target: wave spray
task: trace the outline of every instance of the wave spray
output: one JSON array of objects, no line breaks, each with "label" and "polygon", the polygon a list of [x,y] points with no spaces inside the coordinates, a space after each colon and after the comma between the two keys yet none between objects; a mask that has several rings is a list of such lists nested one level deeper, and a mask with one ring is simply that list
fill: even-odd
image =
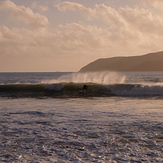
[{"label": "wave spray", "polygon": [[126,76],[118,73],[116,72],[91,72],[87,73],[75,73],[64,75],[62,76],[57,79],[55,79],[47,81],[42,81],[48,83],[48,84],[53,83],[64,83],[62,82],[71,83],[69,82],[78,83],[93,83],[106,85],[111,84],[123,84],[125,82]]}]

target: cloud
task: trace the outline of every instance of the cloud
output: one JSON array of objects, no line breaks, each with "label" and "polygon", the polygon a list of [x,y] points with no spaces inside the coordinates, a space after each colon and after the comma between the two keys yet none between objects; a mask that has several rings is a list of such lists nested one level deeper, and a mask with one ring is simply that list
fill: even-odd
[{"label": "cloud", "polygon": [[[72,11],[79,12],[85,17],[86,13],[90,19],[85,23],[74,22],[66,24],[60,25],[52,30],[46,29],[36,32],[27,28],[25,32],[24,29],[12,29],[5,27],[1,27],[1,32],[7,41],[7,37],[15,37],[15,41],[13,38],[13,44],[21,45],[23,42],[26,46],[26,49],[30,50],[29,46],[39,50],[40,46],[40,49],[45,49],[40,53],[44,53],[48,54],[52,53],[56,55],[72,55],[78,55],[79,51],[82,55],[86,55],[91,56],[95,58],[102,56],[107,56],[108,52],[113,55],[116,54],[116,55],[120,54],[119,49],[125,54],[131,54],[128,52],[134,50],[133,55],[139,52],[142,53],[156,50],[160,50],[162,46],[160,42],[162,42],[163,28],[163,21],[161,16],[157,14],[152,12],[150,9],[138,7],[133,8],[129,7],[125,7],[116,9],[106,5],[102,4],[97,5],[93,8],[88,8],[83,5],[77,3],[69,2],[63,2],[57,5],[57,7],[60,11],[65,12],[69,10]],[[31,9],[21,6],[17,6],[10,1],[4,1],[0,8],[6,7],[13,11],[18,10],[18,8],[21,12],[23,8],[26,16],[27,15],[26,9]],[[89,21],[94,21],[95,19],[101,22],[97,25],[93,25],[89,24]],[[27,16],[25,20],[33,19],[33,21],[36,19],[35,14],[31,12],[35,16],[33,17]],[[4,35],[5,31],[9,31],[8,35]],[[40,19],[44,16],[40,15]],[[12,41],[12,39],[8,39],[8,41]],[[47,22],[43,25],[46,26]],[[9,7],[10,4],[13,7]]]},{"label": "cloud", "polygon": [[49,7],[47,6],[41,5],[37,2],[35,0],[32,4],[32,8],[35,9],[37,9],[41,11],[45,12],[49,10]]},{"label": "cloud", "polygon": [[151,5],[153,7],[157,9],[158,9],[162,10],[163,8],[163,1],[161,0],[143,0],[143,3],[147,3]]},{"label": "cloud", "polygon": [[163,23],[162,16],[159,15],[151,12],[151,10],[142,8],[136,8],[132,9],[128,7],[127,7],[120,10],[120,13],[128,23],[133,29],[134,30],[140,31],[142,34],[157,35],[163,34]]},{"label": "cloud", "polygon": [[[162,29],[163,25],[162,14],[161,16],[154,13],[149,9],[138,7],[133,8],[129,7],[127,7],[116,9],[113,8],[104,4],[100,4],[95,6],[95,8],[91,9],[92,8],[87,8],[84,6],[80,4],[71,2],[61,2],[63,3],[57,5],[57,8],[61,11],[67,11],[67,10],[79,12],[85,16],[86,15],[91,18],[91,20],[97,19],[102,20],[107,24],[110,29],[113,29],[120,30],[120,32],[124,31],[129,30],[133,27],[135,28],[132,30],[138,30],[141,32],[152,32],[152,31],[157,33],[160,32],[162,33]],[[163,1],[159,0],[146,0],[157,4],[161,2],[163,3]]]},{"label": "cloud", "polygon": [[79,3],[71,2],[66,1],[66,2],[61,3],[55,6],[61,11],[65,11],[69,10],[76,11],[83,11],[87,10],[87,8],[80,4]]},{"label": "cloud", "polygon": [[10,16],[11,16],[13,21],[15,21],[15,20],[23,22],[23,23],[31,26],[32,27],[38,28],[45,27],[49,24],[47,17],[44,16],[37,13],[34,13],[30,8],[23,6],[18,6],[9,0],[7,0],[0,3],[0,10],[7,11],[5,12],[10,12]]},{"label": "cloud", "polygon": [[92,15],[94,11],[93,9],[85,7],[85,6],[78,3],[66,1],[64,2],[63,2],[59,4],[58,4],[54,6],[58,8],[58,10],[63,11],[77,11],[81,13],[87,18],[89,19]]},{"label": "cloud", "polygon": [[109,38],[104,40],[105,44],[107,44],[111,42],[110,40],[112,40],[113,44],[126,44],[130,50],[132,44],[140,47],[146,47],[150,45],[149,49],[151,50],[151,47],[159,47],[158,49],[160,49],[160,44],[159,42],[162,38],[161,39],[161,35],[163,35],[163,22],[162,15],[160,15],[147,8],[143,8],[139,6],[135,7],[123,7],[116,9],[111,7],[104,4],[95,5],[95,7],[91,9],[84,6],[83,5],[71,2],[63,2],[58,5],[57,6],[60,11],[72,11],[79,12],[85,17],[86,13],[89,17],[91,21],[95,20],[99,20],[106,24],[105,28],[102,28],[104,34],[105,33],[109,33]]}]

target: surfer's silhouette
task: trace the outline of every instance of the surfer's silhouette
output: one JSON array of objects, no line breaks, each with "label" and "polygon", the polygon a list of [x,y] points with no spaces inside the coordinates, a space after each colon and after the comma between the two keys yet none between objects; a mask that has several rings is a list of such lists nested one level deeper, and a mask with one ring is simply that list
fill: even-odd
[{"label": "surfer's silhouette", "polygon": [[88,90],[88,86],[84,84],[83,89],[82,88],[83,92],[86,92]]},{"label": "surfer's silhouette", "polygon": [[79,91],[79,94],[83,95],[87,92],[88,86],[85,84],[84,84],[82,89],[83,90]]}]

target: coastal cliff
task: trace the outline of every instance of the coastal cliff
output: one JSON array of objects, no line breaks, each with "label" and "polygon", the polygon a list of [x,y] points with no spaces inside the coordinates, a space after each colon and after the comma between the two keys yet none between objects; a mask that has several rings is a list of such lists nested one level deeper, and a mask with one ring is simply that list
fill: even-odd
[{"label": "coastal cliff", "polygon": [[85,66],[80,69],[80,72],[84,72],[101,71],[163,71],[163,51],[160,52],[152,53],[140,56],[121,57],[116,57],[99,59],[93,62],[92,62]]}]

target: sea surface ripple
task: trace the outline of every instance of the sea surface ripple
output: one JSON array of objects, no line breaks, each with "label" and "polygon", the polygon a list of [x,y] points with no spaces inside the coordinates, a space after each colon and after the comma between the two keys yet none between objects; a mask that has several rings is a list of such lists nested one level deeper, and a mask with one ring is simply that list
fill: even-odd
[{"label": "sea surface ripple", "polygon": [[158,97],[140,98],[130,97],[103,97],[99,98],[72,98],[52,99],[54,98],[40,99],[28,98],[14,99],[6,98],[0,99],[0,133],[0,162],[10,162],[17,163],[21,162],[40,163],[64,163],[75,162],[84,163],[91,162],[106,163],[111,162],[118,163],[153,162],[163,162],[163,116],[162,107],[163,101]]}]

